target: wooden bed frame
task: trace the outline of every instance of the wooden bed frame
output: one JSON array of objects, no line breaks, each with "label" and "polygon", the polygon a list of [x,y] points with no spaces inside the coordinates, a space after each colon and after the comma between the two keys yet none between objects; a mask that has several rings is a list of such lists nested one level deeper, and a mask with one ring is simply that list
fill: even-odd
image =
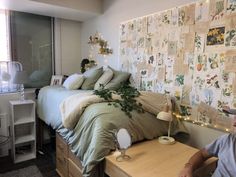
[{"label": "wooden bed frame", "polygon": [[[117,162],[114,155],[110,155],[105,158],[105,168],[104,172],[111,177],[136,177],[134,176],[142,177],[146,176],[147,177],[152,176],[157,173],[154,172],[159,170],[158,176],[163,177],[176,177],[176,173],[178,173],[187,160],[197,149],[188,146],[178,142],[172,147],[167,145],[167,149],[162,145],[156,140],[153,140],[142,143],[136,144],[133,149],[131,146],[129,153],[134,158],[129,161],[125,162]],[[83,177],[82,172],[82,167],[81,163],[77,157],[73,154],[67,144],[59,134],[56,134],[56,170],[58,174],[62,177]],[[216,164],[216,159],[214,158],[208,160],[202,167],[195,172],[194,177],[204,177],[208,176],[210,172],[214,171]],[[169,170],[169,161],[167,165],[161,165],[160,163],[160,168],[156,165],[158,161],[163,161],[164,159],[167,161],[171,160],[173,164],[176,164],[176,166],[171,165],[171,170]],[[155,154],[152,150],[156,148],[162,150],[171,151],[163,154]],[[139,156],[141,159],[140,153],[143,153],[141,160],[135,160],[135,156]],[[150,169],[146,168],[140,168],[140,166],[144,167],[144,165],[148,165]],[[166,155],[171,152],[174,152],[173,156],[168,156]],[[149,152],[147,152],[147,147],[148,149]],[[161,149],[159,146],[162,146]],[[156,159],[159,158],[159,160]]]},{"label": "wooden bed frame", "polygon": [[[153,176],[158,170],[158,174],[162,177],[176,177],[176,175],[184,165],[190,156],[198,150],[196,149],[178,142],[174,145],[161,145],[157,140],[153,140],[136,144],[130,148],[129,147],[128,154],[133,157],[130,161],[122,162],[117,162],[115,157],[113,154],[109,155],[105,158],[105,166],[104,173],[111,177],[136,177]],[[56,133],[56,170],[58,174],[62,177],[83,177],[82,172],[82,166],[80,161],[71,151],[69,145],[65,141],[60,135]],[[209,159],[194,175],[194,177],[205,177],[211,172],[215,170],[217,159]],[[42,145],[43,137],[43,133],[42,128],[46,125],[42,120],[38,120],[38,136],[38,150]],[[169,167],[169,162],[172,162],[171,170],[167,170]],[[149,170],[147,167],[144,166],[149,166]],[[172,153],[172,156],[168,155]]]}]

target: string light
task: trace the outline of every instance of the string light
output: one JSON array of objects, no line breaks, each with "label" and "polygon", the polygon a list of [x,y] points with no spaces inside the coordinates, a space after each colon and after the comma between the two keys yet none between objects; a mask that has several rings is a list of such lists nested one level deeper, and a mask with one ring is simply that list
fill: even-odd
[{"label": "string light", "polygon": [[228,128],[221,127],[216,124],[213,125],[208,123],[197,122],[189,117],[190,116],[183,116],[177,113],[173,112],[172,114],[177,118],[181,120],[185,120],[184,121],[198,125],[202,127],[205,127],[214,129],[226,132],[230,132],[232,131]]}]

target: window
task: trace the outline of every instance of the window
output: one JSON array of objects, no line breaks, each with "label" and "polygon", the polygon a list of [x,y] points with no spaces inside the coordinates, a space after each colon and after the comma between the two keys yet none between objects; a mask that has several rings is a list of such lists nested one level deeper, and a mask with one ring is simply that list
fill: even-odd
[{"label": "window", "polygon": [[53,18],[49,17],[14,11],[0,10],[0,46],[1,50],[0,55],[0,93],[7,92],[15,92],[18,88],[16,84],[13,83],[15,72],[19,70],[25,70],[28,74],[28,81],[25,85],[25,88],[40,88],[46,85],[49,85],[50,83],[51,76],[53,72],[53,39],[52,41],[53,33]]},{"label": "window", "polygon": [[0,61],[8,61],[10,60],[9,45],[9,29],[8,16],[8,12],[5,10],[0,9],[0,25],[1,23],[0,32],[0,46],[1,50],[0,55]]},{"label": "window", "polygon": [[24,70],[28,73],[29,77],[29,82],[25,85],[26,89],[28,87],[39,88],[50,84],[51,76],[53,72],[52,56],[53,57],[53,44],[52,40],[53,34],[52,35],[53,24],[52,22],[53,18],[45,16],[36,15],[22,12],[11,11],[10,15],[11,43],[12,60],[17,61],[21,63]]}]

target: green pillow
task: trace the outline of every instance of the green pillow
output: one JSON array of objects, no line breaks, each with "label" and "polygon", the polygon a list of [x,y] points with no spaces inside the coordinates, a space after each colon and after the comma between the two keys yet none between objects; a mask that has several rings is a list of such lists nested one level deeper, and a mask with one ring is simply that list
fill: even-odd
[{"label": "green pillow", "polygon": [[105,89],[116,90],[120,87],[121,83],[127,82],[131,74],[127,72],[118,71],[113,69],[114,68],[108,67],[109,68],[113,71],[113,77],[111,81],[105,86]]},{"label": "green pillow", "polygon": [[85,79],[82,85],[81,89],[84,90],[93,90],[94,88],[94,86],[97,81],[103,73],[103,69],[102,67],[98,68],[96,67],[94,68],[93,68],[87,71],[83,74],[85,78]]}]

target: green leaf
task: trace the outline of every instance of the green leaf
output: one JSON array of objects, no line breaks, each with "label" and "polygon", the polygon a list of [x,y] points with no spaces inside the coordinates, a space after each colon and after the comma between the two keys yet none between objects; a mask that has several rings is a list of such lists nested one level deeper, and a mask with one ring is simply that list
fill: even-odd
[{"label": "green leaf", "polygon": [[[121,84],[120,88],[116,91],[112,91],[108,89],[105,89],[103,85],[99,85],[101,86],[101,90],[96,90],[95,89],[94,94],[97,95],[110,103],[107,104],[110,106],[112,105],[117,108],[120,107],[120,108],[130,119],[132,116],[131,112],[135,110],[136,111],[140,113],[143,113],[144,111],[142,107],[142,104],[136,102],[135,98],[139,96],[140,94],[140,92],[135,88],[126,83],[121,83]],[[119,95],[121,98],[121,100],[116,99],[112,99],[112,95],[113,93]]]}]

